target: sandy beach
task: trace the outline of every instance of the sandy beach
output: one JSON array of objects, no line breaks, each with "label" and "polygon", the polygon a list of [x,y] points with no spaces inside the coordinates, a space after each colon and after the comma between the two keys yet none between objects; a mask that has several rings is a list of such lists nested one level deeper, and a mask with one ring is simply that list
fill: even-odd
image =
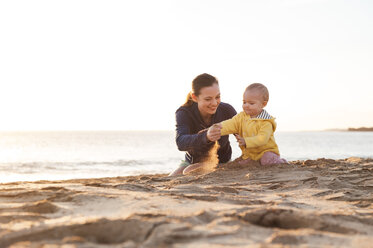
[{"label": "sandy beach", "polygon": [[93,179],[79,179],[59,181],[44,181],[0,184],[0,247],[181,247],[373,247],[373,159],[348,158],[341,160],[324,159],[300,161],[292,161],[289,165],[263,166],[254,163],[247,166],[239,166],[232,163],[206,174],[175,177],[169,177],[165,174]]}]

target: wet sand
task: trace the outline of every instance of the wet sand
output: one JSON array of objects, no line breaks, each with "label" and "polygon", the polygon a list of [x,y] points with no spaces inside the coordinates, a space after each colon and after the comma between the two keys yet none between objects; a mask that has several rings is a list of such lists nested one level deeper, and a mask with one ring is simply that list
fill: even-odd
[{"label": "wet sand", "polygon": [[301,161],[293,161],[288,165],[262,166],[255,163],[245,166],[240,166],[232,163],[207,174],[172,177],[165,175],[148,175],[111,178],[28,182],[0,184],[0,247],[177,247],[373,247],[373,159],[348,158],[341,160],[324,159]]}]

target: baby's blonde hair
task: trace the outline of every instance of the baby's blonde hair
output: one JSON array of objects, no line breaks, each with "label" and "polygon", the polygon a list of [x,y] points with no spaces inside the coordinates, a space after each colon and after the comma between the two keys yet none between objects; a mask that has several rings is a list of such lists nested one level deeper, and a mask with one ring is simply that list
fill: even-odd
[{"label": "baby's blonde hair", "polygon": [[252,83],[254,84],[250,84],[245,90],[245,92],[251,90],[256,90],[260,92],[261,94],[262,92],[263,100],[264,101],[268,102],[269,98],[269,92],[266,86],[260,83]]}]

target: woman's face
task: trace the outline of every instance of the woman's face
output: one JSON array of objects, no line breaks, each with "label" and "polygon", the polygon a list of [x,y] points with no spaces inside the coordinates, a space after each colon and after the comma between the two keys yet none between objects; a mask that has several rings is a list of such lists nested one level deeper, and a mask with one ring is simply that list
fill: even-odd
[{"label": "woman's face", "polygon": [[220,98],[220,91],[219,86],[216,82],[211,86],[202,88],[199,95],[197,96],[193,95],[193,100],[198,103],[198,108],[202,116],[211,115],[215,114],[217,108],[221,101]]}]

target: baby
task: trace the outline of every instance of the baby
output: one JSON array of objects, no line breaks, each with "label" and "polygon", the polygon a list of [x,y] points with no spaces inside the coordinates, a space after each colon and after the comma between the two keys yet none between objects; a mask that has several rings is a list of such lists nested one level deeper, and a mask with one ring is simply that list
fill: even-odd
[{"label": "baby", "polygon": [[267,87],[259,83],[255,83],[248,86],[245,90],[243,96],[243,111],[232,118],[224,121],[218,124],[212,125],[211,129],[217,128],[221,129],[221,135],[234,134],[239,144],[242,151],[242,155],[238,160],[240,164],[245,164],[253,160],[258,161],[263,165],[286,163],[288,163],[285,159],[281,158],[278,147],[276,143],[273,135],[276,128],[275,118],[269,115],[267,111],[263,109],[267,104],[269,99],[269,93]]}]

